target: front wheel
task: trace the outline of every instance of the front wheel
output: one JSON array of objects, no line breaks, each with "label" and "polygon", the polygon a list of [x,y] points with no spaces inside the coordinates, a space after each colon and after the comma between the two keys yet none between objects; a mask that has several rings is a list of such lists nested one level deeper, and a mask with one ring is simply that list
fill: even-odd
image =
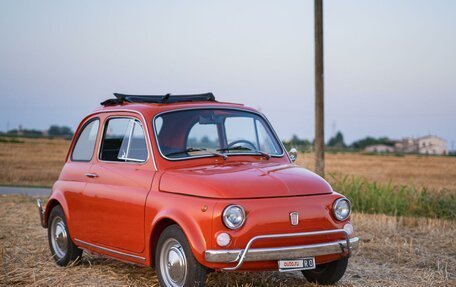
[{"label": "front wheel", "polygon": [[205,284],[207,269],[198,262],[194,257],[184,233],[180,227],[176,225],[171,225],[164,230],[160,236],[155,253],[155,266],[159,281],[161,286],[165,287],[203,287]]},{"label": "front wheel", "polygon": [[48,236],[49,244],[51,251],[53,257],[57,264],[61,266],[65,266],[70,264],[71,262],[76,261],[81,258],[82,254],[82,250],[77,247],[73,242],[70,237],[64,213],[60,206],[55,206],[51,211],[49,218]]},{"label": "front wheel", "polygon": [[316,269],[312,270],[303,270],[302,272],[305,277],[309,282],[322,284],[323,285],[330,285],[334,284],[340,280],[343,276],[346,270],[348,263],[348,258],[344,258],[339,260],[324,264],[318,265],[317,264]]}]

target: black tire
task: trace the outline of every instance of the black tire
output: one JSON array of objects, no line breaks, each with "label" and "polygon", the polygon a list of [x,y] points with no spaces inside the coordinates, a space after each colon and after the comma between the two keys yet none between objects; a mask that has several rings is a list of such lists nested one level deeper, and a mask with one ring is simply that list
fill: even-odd
[{"label": "black tire", "polygon": [[348,258],[345,258],[325,264],[317,265],[315,270],[303,270],[302,272],[305,277],[308,281],[312,283],[316,283],[324,285],[330,285],[334,284],[340,280],[343,276],[346,270],[348,263]]},{"label": "black tire", "polygon": [[[155,251],[155,268],[161,286],[165,287],[172,286],[195,287],[201,287],[205,286],[206,277],[208,270],[196,260],[192,252],[187,239],[181,228],[177,225],[170,225],[161,234],[158,240],[157,247]],[[166,264],[167,268],[163,268],[166,262],[170,262],[169,258],[177,254],[181,256],[185,255],[185,264],[181,264],[180,260],[174,262],[177,263],[170,266]],[[183,258],[174,256],[174,258],[182,259]],[[186,275],[181,275],[183,271]]]},{"label": "black tire", "polygon": [[[65,215],[60,205],[57,205],[51,210],[48,221],[48,240],[52,256],[57,264],[57,265],[62,266],[66,266],[72,263],[77,261],[81,258],[82,254],[82,250],[75,245],[71,239],[66,220]],[[62,236],[57,239],[53,238],[53,231],[55,235],[55,229],[52,224],[58,224],[58,228],[61,234],[65,234],[67,236]],[[65,246],[60,249],[60,245]]]}]

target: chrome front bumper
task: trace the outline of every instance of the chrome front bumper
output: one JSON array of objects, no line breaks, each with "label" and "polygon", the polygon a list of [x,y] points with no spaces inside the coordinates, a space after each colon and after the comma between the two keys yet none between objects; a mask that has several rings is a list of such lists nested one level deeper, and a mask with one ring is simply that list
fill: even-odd
[{"label": "chrome front bumper", "polygon": [[[245,249],[219,250],[207,250],[205,253],[205,260],[209,262],[218,263],[237,263],[236,266],[223,268],[223,270],[230,271],[237,270],[247,261],[267,261],[285,259],[295,259],[307,257],[311,257],[334,254],[345,254],[350,257],[352,251],[358,248],[359,237],[350,238],[344,229],[335,229],[335,230],[295,233],[282,234],[262,235],[253,237],[247,244]],[[304,237],[320,235],[334,234],[339,233],[345,235],[345,240],[334,241],[315,244],[270,248],[251,248],[252,244],[256,241],[264,239],[290,238],[295,237]]]}]

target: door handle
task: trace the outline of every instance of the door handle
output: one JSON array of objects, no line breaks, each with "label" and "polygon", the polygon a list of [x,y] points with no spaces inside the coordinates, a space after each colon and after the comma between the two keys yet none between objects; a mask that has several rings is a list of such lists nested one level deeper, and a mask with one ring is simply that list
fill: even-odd
[{"label": "door handle", "polygon": [[98,175],[94,173],[86,173],[85,176],[90,178],[94,178],[98,177]]}]

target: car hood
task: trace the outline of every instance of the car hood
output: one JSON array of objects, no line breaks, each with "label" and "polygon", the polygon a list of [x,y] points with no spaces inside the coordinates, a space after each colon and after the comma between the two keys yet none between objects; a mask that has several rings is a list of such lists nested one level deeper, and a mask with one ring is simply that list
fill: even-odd
[{"label": "car hood", "polygon": [[309,170],[289,164],[240,162],[220,165],[209,165],[166,170],[161,177],[160,182],[160,191],[211,198],[230,199],[253,198],[279,197],[324,194],[332,193],[332,188],[324,179]]}]

